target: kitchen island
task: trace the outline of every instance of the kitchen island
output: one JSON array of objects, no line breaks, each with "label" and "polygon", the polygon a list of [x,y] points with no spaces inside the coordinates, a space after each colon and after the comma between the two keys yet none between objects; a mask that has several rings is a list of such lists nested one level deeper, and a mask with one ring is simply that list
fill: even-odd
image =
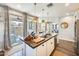
[{"label": "kitchen island", "polygon": [[[37,42],[31,41],[33,40],[29,40],[25,39],[27,40],[22,40],[25,44],[26,45],[26,49],[24,50],[26,50],[25,54],[26,52],[26,56],[49,56],[53,51],[56,46],[57,37],[57,33],[51,33],[53,34],[49,35],[46,37],[41,36],[40,39],[43,39],[41,41]],[[34,40],[36,40],[39,38],[37,37],[38,38]]]}]

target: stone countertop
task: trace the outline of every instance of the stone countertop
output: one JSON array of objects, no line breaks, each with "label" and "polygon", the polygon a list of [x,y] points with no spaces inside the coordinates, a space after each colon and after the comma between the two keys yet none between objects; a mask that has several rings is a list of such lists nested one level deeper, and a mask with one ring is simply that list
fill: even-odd
[{"label": "stone countertop", "polygon": [[39,46],[52,38],[58,35],[56,34],[58,33],[53,33],[52,35],[48,37],[43,39],[43,40],[38,43],[35,43],[29,40],[23,41],[25,40],[22,40],[23,42],[33,48],[33,49]]}]

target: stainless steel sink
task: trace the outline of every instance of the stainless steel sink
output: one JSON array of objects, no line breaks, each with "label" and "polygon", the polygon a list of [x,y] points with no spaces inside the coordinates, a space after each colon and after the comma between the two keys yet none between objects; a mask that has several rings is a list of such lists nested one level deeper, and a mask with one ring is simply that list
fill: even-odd
[{"label": "stainless steel sink", "polygon": [[44,38],[48,38],[53,35],[50,34],[46,34],[46,35],[40,37]]}]

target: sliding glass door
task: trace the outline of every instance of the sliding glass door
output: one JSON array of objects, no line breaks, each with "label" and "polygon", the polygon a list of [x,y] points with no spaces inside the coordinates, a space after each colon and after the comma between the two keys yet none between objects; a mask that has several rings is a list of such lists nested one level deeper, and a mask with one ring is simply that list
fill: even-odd
[{"label": "sliding glass door", "polygon": [[9,15],[9,29],[10,33],[9,34],[10,36],[11,46],[16,46],[14,45],[22,44],[22,42],[23,41],[19,40],[23,38],[23,21],[22,17],[13,15]]}]

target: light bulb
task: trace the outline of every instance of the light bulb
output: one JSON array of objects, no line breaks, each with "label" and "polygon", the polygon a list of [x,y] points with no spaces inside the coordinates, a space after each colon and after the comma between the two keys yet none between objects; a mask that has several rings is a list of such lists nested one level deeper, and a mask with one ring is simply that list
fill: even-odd
[{"label": "light bulb", "polygon": [[69,6],[69,3],[66,3],[65,5],[66,7]]}]

